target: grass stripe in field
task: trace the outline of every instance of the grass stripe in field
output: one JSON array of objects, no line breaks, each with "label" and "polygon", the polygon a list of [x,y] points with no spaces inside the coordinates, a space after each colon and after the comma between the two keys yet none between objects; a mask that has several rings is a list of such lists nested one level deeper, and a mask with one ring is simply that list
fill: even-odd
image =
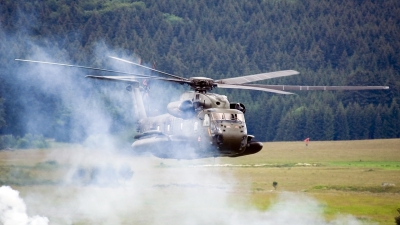
[{"label": "grass stripe in field", "polygon": [[363,161],[359,160],[361,161],[343,161],[329,162],[329,166],[340,167],[359,167],[375,169],[374,168],[389,170],[400,170],[400,162],[390,161]]},{"label": "grass stripe in field", "polygon": [[400,194],[400,187],[392,186],[358,186],[332,185],[318,185],[306,191],[321,190],[332,190],[350,192],[360,192],[379,193],[396,193]]}]

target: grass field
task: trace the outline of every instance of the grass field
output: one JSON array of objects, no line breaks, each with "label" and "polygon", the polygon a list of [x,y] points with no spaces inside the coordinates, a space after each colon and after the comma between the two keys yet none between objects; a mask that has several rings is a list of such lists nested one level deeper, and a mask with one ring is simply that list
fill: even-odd
[{"label": "grass field", "polygon": [[[254,204],[263,209],[269,206],[271,196],[264,191],[272,189],[272,181],[278,182],[277,190],[298,191],[303,191],[313,196],[325,204],[325,215],[329,218],[338,213],[351,214],[363,219],[370,219],[381,224],[394,224],[394,217],[399,215],[396,208],[400,208],[400,151],[400,139],[386,140],[347,141],[335,142],[313,142],[307,147],[302,143],[298,142],[286,143],[265,143],[263,151],[260,155],[249,156],[245,159],[236,159],[230,163],[262,164],[263,163],[276,164],[277,167],[238,169],[234,172],[240,180],[250,176],[255,191],[252,197]],[[382,183],[388,183],[395,184],[395,187],[382,187]],[[299,166],[303,164],[310,164],[310,166]]]},{"label": "grass field", "polygon": [[[76,145],[66,145],[54,143],[52,149],[0,151],[0,183],[18,190],[26,203],[29,214],[48,216],[50,223],[61,224],[165,224],[171,223],[186,224],[189,216],[197,224],[210,223],[203,219],[205,215],[213,220],[215,224],[232,224],[229,219],[236,218],[236,222],[243,218],[262,218],[275,207],[284,193],[289,193],[301,199],[305,196],[316,201],[315,211],[321,211],[324,220],[330,221],[342,215],[351,215],[361,222],[384,224],[394,224],[394,217],[399,216],[397,210],[400,206],[400,139],[383,140],[312,142],[306,147],[303,142],[279,142],[265,143],[262,151],[258,154],[237,158],[204,159],[198,160],[166,160],[149,157],[134,158],[126,155],[102,154],[95,150]],[[80,172],[89,170],[95,166],[105,168],[121,168],[120,165],[128,165],[135,172],[131,179],[110,179],[118,169],[103,169],[103,174],[109,175],[104,179],[91,184],[87,174]],[[73,180],[78,173],[85,182]],[[296,216],[296,211],[290,211],[290,216]],[[263,216],[250,216],[262,212]],[[276,190],[271,184],[277,182]],[[246,212],[245,216],[240,217],[242,212]]]}]

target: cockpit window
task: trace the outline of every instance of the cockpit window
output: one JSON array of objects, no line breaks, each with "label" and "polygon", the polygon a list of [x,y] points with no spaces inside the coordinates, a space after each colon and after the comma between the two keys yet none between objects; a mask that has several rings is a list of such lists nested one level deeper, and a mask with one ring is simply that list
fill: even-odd
[{"label": "cockpit window", "polygon": [[245,119],[244,114],[237,114],[238,116],[238,120],[243,121],[241,122],[245,122]]},{"label": "cockpit window", "polygon": [[224,113],[212,113],[212,119],[215,120],[225,120],[225,118]]},{"label": "cockpit window", "polygon": [[212,119],[215,120],[223,120],[236,121],[240,121],[244,122],[244,116],[243,114],[227,113],[212,113]]}]

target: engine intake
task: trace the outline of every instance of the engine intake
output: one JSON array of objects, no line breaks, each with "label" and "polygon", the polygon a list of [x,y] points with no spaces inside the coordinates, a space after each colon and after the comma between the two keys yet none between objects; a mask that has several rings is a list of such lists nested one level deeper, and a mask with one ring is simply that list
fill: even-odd
[{"label": "engine intake", "polygon": [[241,103],[230,103],[230,109],[235,109],[240,111],[243,112],[244,115],[246,111],[245,105]]},{"label": "engine intake", "polygon": [[167,107],[168,113],[176,117],[184,119],[188,119],[194,116],[195,114],[195,108],[193,104],[190,100],[186,100],[184,101],[177,101],[169,103]]}]

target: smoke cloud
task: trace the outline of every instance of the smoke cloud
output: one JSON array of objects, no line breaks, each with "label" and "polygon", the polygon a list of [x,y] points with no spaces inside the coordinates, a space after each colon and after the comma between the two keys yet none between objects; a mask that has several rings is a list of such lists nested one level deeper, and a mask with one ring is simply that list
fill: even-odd
[{"label": "smoke cloud", "polygon": [[8,225],[47,225],[49,221],[46,217],[37,216],[29,217],[26,212],[26,206],[23,200],[19,196],[19,192],[15,190],[8,186],[2,186],[0,189],[0,220],[1,224]]},{"label": "smoke cloud", "polygon": [[[19,119],[24,120],[24,131],[48,134],[55,132],[69,141],[79,141],[84,144],[73,149],[49,151],[44,160],[56,160],[60,166],[61,181],[53,185],[42,186],[37,188],[29,187],[24,199],[29,209],[45,217],[35,216],[30,218],[26,212],[26,207],[18,192],[6,186],[0,187],[0,220],[5,224],[46,224],[50,222],[56,224],[186,224],[320,224],[363,224],[352,216],[341,217],[332,221],[326,221],[323,216],[323,210],[315,199],[300,193],[280,193],[270,208],[265,211],[239,206],[229,200],[235,191],[236,180],[230,172],[219,173],[211,168],[193,168],[186,167],[178,161],[157,159],[151,156],[133,157],[118,150],[124,147],[115,137],[119,125],[126,123],[134,130],[135,116],[133,112],[130,93],[124,90],[124,85],[104,85],[100,82],[87,80],[84,76],[91,73],[85,70],[45,65],[15,62],[10,59],[9,76],[4,79],[15,88],[20,88],[28,100],[19,102],[23,107],[23,111],[19,113]],[[55,57],[62,63],[70,62],[64,50],[57,47],[43,47],[43,39],[40,45],[26,35],[24,39],[18,38],[17,44],[12,37],[4,45],[14,46],[21,42],[27,47],[27,54],[10,54],[10,57],[47,61],[53,61]],[[93,59],[95,66],[142,73],[108,59],[107,55],[114,55],[136,61],[136,56],[120,51],[111,50],[102,42],[95,46],[93,51],[99,58]],[[165,86],[158,88],[156,84],[153,92],[163,98],[151,98],[150,106],[158,113],[164,112],[167,103],[177,96],[179,90]],[[51,108],[63,111],[58,118],[53,118]],[[45,107],[41,102],[53,102]],[[173,163],[172,167],[165,166]]]}]

